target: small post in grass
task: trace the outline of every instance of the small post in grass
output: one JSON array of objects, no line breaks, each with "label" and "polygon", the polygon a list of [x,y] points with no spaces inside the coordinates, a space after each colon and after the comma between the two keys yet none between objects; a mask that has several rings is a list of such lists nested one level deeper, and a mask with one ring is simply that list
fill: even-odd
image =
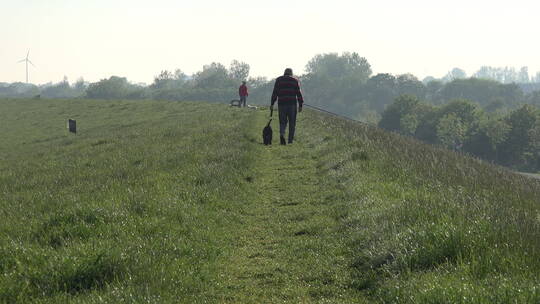
[{"label": "small post in grass", "polygon": [[76,134],[76,120],[70,119],[68,119],[68,126],[69,132]]}]

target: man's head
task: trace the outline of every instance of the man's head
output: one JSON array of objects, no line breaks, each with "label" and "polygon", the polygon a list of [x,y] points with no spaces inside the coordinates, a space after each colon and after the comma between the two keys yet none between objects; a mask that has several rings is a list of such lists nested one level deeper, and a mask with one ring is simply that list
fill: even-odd
[{"label": "man's head", "polygon": [[246,81],[242,81],[242,84],[245,85],[246,85]]},{"label": "man's head", "polygon": [[288,76],[292,76],[293,74],[293,72],[291,68],[286,68],[284,72],[284,75]]}]

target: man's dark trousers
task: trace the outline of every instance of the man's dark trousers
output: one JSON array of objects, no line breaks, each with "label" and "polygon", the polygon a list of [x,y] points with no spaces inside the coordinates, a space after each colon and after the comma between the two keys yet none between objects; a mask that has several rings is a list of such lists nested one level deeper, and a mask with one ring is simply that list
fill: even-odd
[{"label": "man's dark trousers", "polygon": [[279,117],[280,129],[280,136],[285,137],[285,131],[288,123],[289,124],[288,143],[292,143],[294,138],[296,121],[297,113],[297,107],[296,103],[294,104],[278,104]]}]

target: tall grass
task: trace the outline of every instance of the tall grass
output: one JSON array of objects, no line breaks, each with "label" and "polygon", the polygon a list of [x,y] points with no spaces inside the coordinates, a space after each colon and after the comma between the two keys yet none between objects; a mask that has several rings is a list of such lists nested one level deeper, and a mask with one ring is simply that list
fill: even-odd
[{"label": "tall grass", "polygon": [[350,207],[343,221],[343,231],[348,237],[351,253],[351,268],[357,275],[351,286],[364,291],[375,301],[393,303],[540,303],[540,181],[520,175],[467,156],[423,144],[413,139],[386,132],[369,126],[354,123],[311,112],[308,121],[314,121],[310,126],[317,133],[328,133],[332,135],[315,146],[320,156],[319,165],[322,173],[329,172],[342,183]]},{"label": "tall grass", "polygon": [[[55,303],[69,301],[90,303],[115,302],[149,302],[162,301],[203,302],[216,297],[217,291],[208,290],[207,286],[217,286],[217,262],[229,246],[230,229],[236,229],[235,213],[230,208],[241,208],[236,199],[246,181],[244,177],[253,156],[248,153],[251,144],[240,131],[250,122],[245,111],[224,111],[225,107],[206,104],[159,102],[50,101],[4,100],[0,103],[0,114],[2,141],[0,148],[0,202],[2,217],[0,224],[0,302],[8,303],[45,302]],[[69,134],[65,128],[67,118],[77,119],[78,135]]]}]

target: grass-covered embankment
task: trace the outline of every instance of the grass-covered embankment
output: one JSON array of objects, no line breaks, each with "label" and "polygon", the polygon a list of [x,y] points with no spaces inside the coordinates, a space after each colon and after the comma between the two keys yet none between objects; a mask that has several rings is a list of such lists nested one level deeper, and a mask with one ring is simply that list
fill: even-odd
[{"label": "grass-covered embankment", "polygon": [[381,130],[316,114],[310,121],[319,120],[312,127],[335,135],[315,145],[319,147],[319,166],[340,181],[349,202],[349,207],[341,223],[352,251],[352,266],[356,275],[351,286],[365,291],[373,301],[395,303],[540,303],[540,182],[456,153],[432,147],[411,139],[388,133]]},{"label": "grass-covered embankment", "polygon": [[[245,112],[224,111],[214,105],[190,103],[89,101],[45,101],[13,100],[0,102],[0,125],[2,136],[0,171],[0,200],[2,216],[0,223],[0,302],[10,303],[36,301],[55,303],[71,300],[84,303],[155,302],[205,302],[216,298],[220,281],[218,260],[230,246],[232,232],[237,229],[238,210],[241,206],[238,196],[245,184],[244,179],[254,157],[250,152],[253,144],[245,139],[245,134],[233,130],[249,129],[252,122]],[[68,134],[65,128],[67,118],[77,118],[79,134]]]},{"label": "grass-covered embankment", "polygon": [[[4,136],[0,151],[0,203],[4,221],[0,222],[0,301],[4,302],[85,303],[149,302],[216,303],[340,303],[363,302],[398,303],[535,303],[539,301],[540,267],[540,182],[387,132],[308,111],[300,114],[298,140],[294,145],[266,147],[260,144],[260,132],[268,113],[200,103],[81,101],[16,101],[0,101],[0,130]],[[64,130],[67,117],[78,119],[80,134],[70,135]]]}]

